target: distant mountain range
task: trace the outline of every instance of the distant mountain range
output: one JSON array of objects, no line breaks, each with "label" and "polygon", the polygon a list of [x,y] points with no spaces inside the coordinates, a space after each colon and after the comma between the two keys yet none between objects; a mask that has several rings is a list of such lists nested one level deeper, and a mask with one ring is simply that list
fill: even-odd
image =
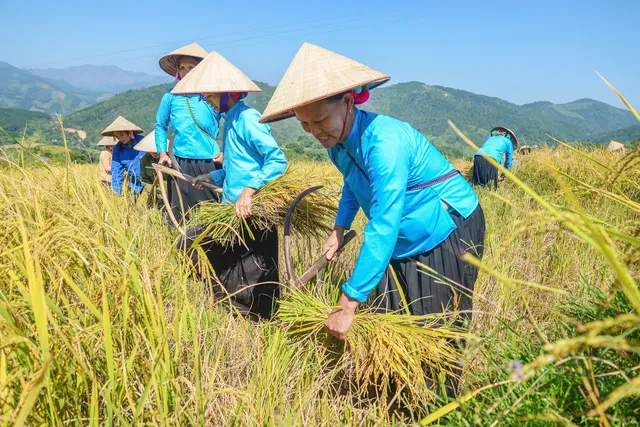
[{"label": "distant mountain range", "polygon": [[157,85],[170,82],[173,79],[167,75],[152,75],[142,72],[137,72],[127,71],[115,66],[110,66],[82,65],[59,69],[29,69],[28,71],[35,75],[47,79],[56,85],[67,84],[88,91],[114,94],[134,89],[138,89]]},{"label": "distant mountain range", "polygon": [[596,135],[634,125],[638,122],[630,112],[592,99],[583,99],[565,104],[553,104],[549,102],[540,102],[519,106],[498,98],[475,94],[467,91],[438,86],[429,86],[419,82],[408,82],[379,88],[372,92],[372,99],[366,108],[376,112],[390,115],[409,122],[434,142],[453,143],[460,140],[448,127],[447,120],[451,120],[474,141],[482,143],[493,126],[502,125],[513,129],[523,143],[537,143],[549,140],[548,135],[561,139],[572,141],[583,141],[588,140]]},{"label": "distant mountain range", "polygon": [[63,89],[27,71],[22,70],[4,62],[0,62],[0,106],[17,108],[52,113],[69,114],[97,102],[97,97],[92,94],[88,94],[80,90]]},{"label": "distant mountain range", "polygon": [[[592,99],[582,99],[564,104],[545,102],[517,105],[497,98],[440,86],[432,86],[419,82],[406,82],[382,87],[374,90],[370,101],[363,108],[409,122],[435,144],[441,147],[459,150],[461,141],[448,126],[447,120],[451,120],[476,143],[482,144],[492,126],[501,125],[512,128],[524,144],[550,142],[549,135],[562,140],[608,142],[609,137],[621,131],[620,137],[634,137],[638,122],[630,112]],[[155,78],[169,80],[169,76],[164,78],[124,71],[116,67],[97,67],[91,66],[73,67],[62,70],[35,70],[39,75],[0,62],[0,106],[13,107],[50,113],[61,112],[65,115],[65,126],[86,132],[88,145],[98,141],[100,132],[118,115],[123,115],[148,132],[152,130],[158,105],[164,93],[174,84],[170,83],[126,91],[115,95],[103,92],[107,88],[116,89],[118,81],[122,88],[128,85],[146,85]],[[273,134],[282,145],[315,148],[320,147],[311,136],[305,133],[294,118],[271,125]],[[249,95],[247,102],[262,112],[276,88],[266,83],[256,82],[264,92]]]},{"label": "distant mountain range", "polygon": [[[500,99],[439,86],[430,86],[417,82],[408,82],[379,88],[372,91],[372,99],[362,107],[371,111],[393,116],[410,123],[437,145],[456,144],[461,142],[448,126],[446,120],[450,119],[475,142],[482,143],[493,125],[502,125],[512,128],[524,143],[537,143],[550,141],[549,135],[568,141],[588,141],[601,134],[619,130],[637,124],[637,119],[629,112],[592,99],[583,99],[565,104],[555,104],[543,102],[519,106]],[[88,137],[96,139],[100,130],[107,126],[114,117],[121,114],[148,131],[152,130],[158,105],[162,96],[173,85],[169,84],[119,94],[106,101],[74,113],[65,120],[69,126],[87,131]],[[273,135],[281,142],[301,141],[306,145],[313,143],[313,138],[304,132],[295,119],[272,124]],[[262,112],[273,93],[275,87],[261,82],[256,82],[264,92],[250,95],[246,101]]]},{"label": "distant mountain range", "polygon": [[41,69],[25,70],[0,61],[0,107],[11,107],[49,113],[60,113],[67,115],[93,104],[106,100],[115,94],[129,90],[153,86],[172,81],[170,76],[153,76],[145,73],[126,71],[114,66],[100,66],[88,65],[58,69]]}]

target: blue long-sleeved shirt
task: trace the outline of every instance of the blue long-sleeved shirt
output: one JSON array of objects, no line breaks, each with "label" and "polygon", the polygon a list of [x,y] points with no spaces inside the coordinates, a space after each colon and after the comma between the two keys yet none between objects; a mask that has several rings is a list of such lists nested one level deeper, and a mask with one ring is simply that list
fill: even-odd
[{"label": "blue long-sleeved shirt", "polygon": [[137,151],[133,147],[143,139],[144,135],[136,135],[133,142],[133,146],[129,147],[128,145],[118,142],[113,149],[111,166],[112,180],[111,184],[113,189],[118,195],[122,195],[122,189],[125,170],[127,172],[129,180],[129,187],[137,194],[141,192],[143,187],[140,177],[140,160],[145,154],[145,152]]},{"label": "blue long-sleeved shirt", "polygon": [[283,174],[287,166],[287,160],[270,132],[270,127],[266,124],[259,123],[260,113],[256,110],[239,101],[226,113],[223,134],[223,150],[224,160],[222,169],[210,172],[217,186],[223,186],[223,203],[235,203],[245,187],[250,187],[258,190],[271,181]]},{"label": "blue long-sleeved shirt", "polygon": [[478,199],[471,187],[460,174],[430,187],[416,190],[407,190],[414,186],[442,176],[454,170],[452,166],[425,137],[406,123],[387,116],[356,110],[354,125],[344,144],[338,144],[328,150],[329,156],[344,177],[342,195],[335,224],[349,229],[360,207],[369,220],[364,232],[364,240],[351,278],[342,287],[344,293],[363,303],[379,282],[391,258],[398,259],[410,257],[431,250],[445,240],[455,228],[455,224],[442,203],[444,201],[466,218],[478,207]]},{"label": "blue long-sleeved shirt", "polygon": [[[169,123],[171,123],[175,136],[173,144],[173,153],[177,156],[190,159],[210,159],[220,152],[216,139],[219,134],[219,123],[220,115],[198,95],[176,95],[172,95],[169,90],[163,97],[156,115],[155,134],[155,140],[158,153],[167,151],[167,131]],[[205,134],[194,122],[187,104],[187,99],[192,111],[198,124],[210,134],[213,138]]]},{"label": "blue long-sleeved shirt", "polygon": [[[490,157],[494,159],[508,170],[509,170],[512,164],[514,148],[512,141],[503,136],[492,136],[485,141],[485,142],[475,155],[478,156],[483,152]],[[504,164],[503,161],[503,156],[505,156]]]}]

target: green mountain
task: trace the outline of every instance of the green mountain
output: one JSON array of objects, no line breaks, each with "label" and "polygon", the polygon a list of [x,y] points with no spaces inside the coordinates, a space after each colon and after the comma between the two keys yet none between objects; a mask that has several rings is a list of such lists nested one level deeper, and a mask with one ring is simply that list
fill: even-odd
[{"label": "green mountain", "polygon": [[[569,103],[556,105],[549,103],[532,107],[532,103],[522,107],[532,112],[535,118],[545,123],[553,125],[552,129],[565,129],[564,139],[577,139],[587,137],[592,137],[600,133],[612,131],[632,125],[636,120],[629,111],[616,108],[604,103],[590,99],[582,99]],[[576,126],[581,132],[575,133]]]},{"label": "green mountain", "polygon": [[472,93],[467,91],[438,86],[430,86],[417,82],[408,82],[379,88],[372,92],[372,100],[366,105],[369,110],[390,115],[409,122],[436,144],[454,143],[460,140],[449,128],[447,120],[451,120],[468,136],[477,143],[483,142],[492,127],[498,125],[506,126],[514,130],[520,139],[527,143],[550,141],[547,135],[574,141],[587,139],[592,136],[603,132],[622,128],[633,124],[635,119],[630,112],[593,100],[584,99],[567,104],[556,105],[549,102],[540,102],[519,106],[497,98]]},{"label": "green mountain", "polygon": [[[372,92],[372,98],[365,106],[367,110],[393,116],[410,123],[420,131],[444,153],[452,157],[468,157],[473,153],[448,126],[447,120],[452,120],[466,135],[479,145],[485,140],[491,127],[500,124],[513,129],[524,144],[549,142],[548,134],[567,141],[592,141],[600,135],[621,131],[638,123],[630,112],[593,100],[585,99],[565,104],[553,104],[549,102],[539,102],[520,106],[497,98],[439,86],[430,86],[417,82],[408,82],[379,88]],[[171,88],[172,83],[120,93],[104,101],[80,110],[64,118],[65,127],[86,131],[87,139],[82,141],[74,134],[68,134],[68,143],[79,148],[90,147],[100,139],[100,133],[117,115],[122,115],[143,128],[146,134],[153,129],[157,108],[164,93]],[[318,159],[327,158],[320,145],[308,134],[303,131],[297,120],[291,119],[271,124],[272,133],[291,158],[302,157]],[[250,94],[246,102],[262,112],[275,89],[272,85],[260,82],[255,82],[263,89],[262,93]],[[43,127],[43,133],[47,141],[59,142],[59,131],[55,126]]]},{"label": "green mountain", "polygon": [[[573,140],[587,140],[599,134],[624,128],[635,124],[636,120],[630,112],[594,100],[584,99],[570,103],[557,105],[546,102],[541,102],[519,106],[497,98],[476,94],[466,91],[438,86],[430,86],[417,82],[408,82],[379,88],[372,92],[372,99],[365,105],[368,110],[393,116],[409,122],[436,144],[459,143],[459,139],[449,128],[446,120],[451,119],[458,127],[475,141],[482,143],[491,127],[500,124],[511,128],[527,143],[549,141],[548,134],[560,139]],[[82,129],[93,139],[97,138],[99,131],[108,125],[115,116],[122,114],[147,131],[152,130],[156,110],[162,96],[172,85],[168,84],[119,94],[106,101],[72,114],[66,121],[69,126]],[[297,141],[306,142],[312,141],[294,119],[272,124],[274,136],[282,143]],[[263,110],[275,87],[257,81],[264,92],[250,95],[247,101],[259,110]]]},{"label": "green mountain", "polygon": [[[87,141],[98,141],[100,137],[100,132],[110,124],[118,115],[122,115],[143,129],[147,133],[153,130],[157,109],[163,95],[172,88],[174,84],[167,84],[147,88],[129,91],[116,95],[105,101],[76,112],[64,119],[65,126],[87,131]],[[297,122],[290,120],[272,125],[272,131],[275,138],[279,141],[285,142],[296,141],[300,138],[310,144],[315,140],[311,137],[307,138]],[[263,92],[249,95],[246,102],[260,111],[263,111],[275,88],[265,83],[256,82]]]},{"label": "green mountain", "polygon": [[640,124],[636,124],[636,125],[614,131],[601,134],[594,138],[589,141],[598,144],[606,144],[613,140],[619,142],[626,144],[630,143],[636,145],[640,142]]},{"label": "green mountain", "polygon": [[0,126],[6,131],[10,133],[15,137],[24,131],[27,124],[27,132],[29,133],[34,130],[35,124],[40,122],[47,123],[51,122],[52,119],[50,115],[40,112],[14,108],[0,107]]},{"label": "green mountain", "polygon": [[171,88],[173,84],[166,84],[137,90],[132,90],[115,95],[107,100],[76,112],[64,118],[65,127],[84,130],[87,134],[87,141],[93,141],[98,142],[100,138],[100,132],[105,128],[120,114],[143,129],[146,134],[153,129],[157,109],[164,93]]},{"label": "green mountain", "polygon": [[14,67],[6,62],[0,62],[0,106],[53,113],[69,114],[86,107],[96,102],[96,97],[81,90],[70,90],[66,91],[44,79],[24,70]]}]

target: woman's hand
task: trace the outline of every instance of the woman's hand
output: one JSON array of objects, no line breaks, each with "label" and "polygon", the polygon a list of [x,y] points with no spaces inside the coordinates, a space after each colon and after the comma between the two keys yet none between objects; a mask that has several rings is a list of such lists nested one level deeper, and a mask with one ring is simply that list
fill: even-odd
[{"label": "woman's hand", "polygon": [[222,152],[219,153],[213,157],[213,162],[216,163],[221,164],[223,163],[223,159],[224,157]]},{"label": "woman's hand", "polygon": [[339,256],[342,251],[342,247],[344,240],[345,227],[336,226],[332,232],[331,232],[323,246],[323,251],[328,261],[333,261]]},{"label": "woman's hand", "polygon": [[249,187],[245,187],[236,202],[235,205],[236,214],[244,218],[250,217],[252,213],[251,211],[252,197],[257,191],[256,189]]},{"label": "woman's hand", "polygon": [[171,160],[166,152],[163,152],[159,153],[159,159],[158,163],[163,166],[170,167],[172,167],[172,163]]},{"label": "woman's hand", "polygon": [[360,302],[351,298],[343,292],[341,295],[337,305],[340,307],[333,310],[326,319],[325,324],[325,331],[330,335],[342,340],[344,340],[353,323],[355,316],[355,312]]},{"label": "woman's hand", "polygon": [[198,176],[194,179],[194,183],[192,185],[196,188],[200,190],[204,190],[206,188],[200,183],[213,183],[213,177],[208,172],[207,174],[203,174]]}]

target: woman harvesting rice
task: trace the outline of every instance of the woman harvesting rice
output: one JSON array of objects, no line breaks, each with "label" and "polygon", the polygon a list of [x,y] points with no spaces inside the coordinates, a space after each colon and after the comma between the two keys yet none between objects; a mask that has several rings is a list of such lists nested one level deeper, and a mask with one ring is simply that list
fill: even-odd
[{"label": "woman harvesting rice", "polygon": [[[220,113],[226,113],[223,138],[224,169],[218,170],[198,176],[196,182],[212,182],[223,188],[222,202],[235,204],[236,213],[245,218],[251,216],[252,196],[268,183],[284,173],[287,163],[284,155],[271,135],[269,126],[259,123],[260,114],[241,100],[249,93],[262,91],[250,79],[218,53],[212,51],[201,64],[176,86],[172,94],[203,94],[208,102]],[[224,289],[220,296],[237,293],[232,299],[233,305],[243,313],[249,313],[264,317],[271,317],[275,299],[279,296],[278,275],[278,237],[276,229],[253,229],[254,239],[245,238],[246,247],[242,245],[227,247],[208,241],[201,245],[205,251]],[[187,230],[186,237],[179,244],[186,249],[190,248],[195,238],[203,232],[201,226]],[[191,251],[194,264],[198,260],[196,251]]]},{"label": "woman harvesting rice", "polygon": [[[155,141],[160,164],[179,168],[183,172],[193,176],[208,173],[220,167],[222,159],[216,140],[219,134],[219,114],[197,95],[187,94],[176,95],[168,92],[163,97],[156,116],[155,133]],[[208,54],[199,44],[194,43],[176,50],[162,57],[159,62],[160,68],[180,81]],[[208,190],[197,191],[187,183],[182,181],[170,180],[168,188],[168,197],[177,219],[181,220],[188,210],[201,201],[213,199],[216,195]],[[173,144],[173,151],[178,164],[174,166],[168,154],[167,131],[170,122],[175,136]]]},{"label": "woman harvesting rice", "polygon": [[[357,212],[361,207],[369,220],[364,233],[364,240],[352,276],[343,286],[337,309],[328,316],[325,325],[327,332],[343,340],[353,323],[356,308],[373,293],[377,295],[376,304],[384,310],[398,310],[403,308],[402,299],[406,297],[410,313],[417,315],[440,312],[457,306],[460,310],[471,310],[471,295],[477,276],[477,269],[462,260],[462,255],[468,250],[482,257],[485,227],[483,212],[472,188],[438,151],[417,131],[408,124],[395,119],[353,108],[369,99],[369,90],[389,80],[388,76],[325,49],[305,43],[292,62],[265,110],[261,121],[270,122],[296,116],[305,130],[313,135],[328,151],[329,157],[344,176],[343,188],[334,229],[324,245],[327,259],[334,260],[342,244],[344,232],[350,228]],[[419,272],[418,263],[426,265],[451,281],[451,285]],[[401,284],[402,294],[386,269],[390,263]]]},{"label": "woman harvesting rice", "polygon": [[112,137],[103,137],[97,145],[103,147],[103,151],[101,151],[99,161],[99,166],[100,178],[102,185],[107,187],[111,186],[111,178],[112,180],[111,169],[112,156],[114,145],[116,144],[116,140]]},{"label": "woman harvesting rice", "polygon": [[489,162],[482,154],[492,158],[504,166],[508,171],[512,166],[514,149],[518,146],[518,141],[515,134],[507,128],[503,127],[496,127],[491,130],[491,135],[485,142],[475,155],[474,160],[472,176],[472,183],[475,185],[485,186],[493,184],[494,189],[497,189],[498,181],[498,169]]},{"label": "woman harvesting rice", "polygon": [[118,195],[122,195],[123,179],[126,171],[129,182],[129,186],[133,191],[136,197],[142,191],[143,187],[140,177],[140,160],[145,153],[133,149],[133,146],[143,140],[142,129],[120,116],[102,132],[102,136],[109,136],[114,137],[119,141],[115,146],[112,153],[111,174],[112,175],[111,186]]}]

